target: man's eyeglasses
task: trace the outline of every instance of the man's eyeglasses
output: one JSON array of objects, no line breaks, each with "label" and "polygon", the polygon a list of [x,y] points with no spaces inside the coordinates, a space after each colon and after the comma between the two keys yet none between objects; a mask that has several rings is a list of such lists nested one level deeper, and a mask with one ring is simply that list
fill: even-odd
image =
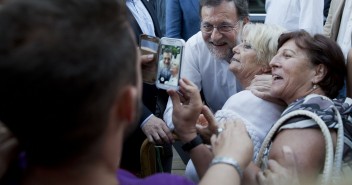
[{"label": "man's eyeglasses", "polygon": [[238,20],[233,27],[233,25],[224,25],[216,26],[209,24],[201,24],[201,31],[204,33],[211,34],[213,31],[215,27],[218,31],[218,32],[223,33],[227,33],[234,30],[237,31],[238,27]]}]

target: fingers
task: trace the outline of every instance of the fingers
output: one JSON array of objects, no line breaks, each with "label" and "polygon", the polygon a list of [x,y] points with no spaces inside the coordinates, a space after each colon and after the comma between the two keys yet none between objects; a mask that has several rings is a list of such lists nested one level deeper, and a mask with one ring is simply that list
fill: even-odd
[{"label": "fingers", "polygon": [[[277,183],[273,183],[272,179],[271,181],[272,175],[272,174],[270,170],[268,169],[266,169],[266,170],[258,172],[257,177],[257,179],[260,185],[274,185]],[[278,184],[280,184],[279,182]]]},{"label": "fingers", "polygon": [[153,61],[154,57],[154,55],[153,54],[149,54],[147,55],[141,55],[141,62],[142,64],[146,64]]},{"label": "fingers", "polygon": [[265,92],[260,91],[257,89],[251,89],[251,92],[256,96],[262,99],[266,99],[266,95],[267,96]]},{"label": "fingers", "polygon": [[208,123],[208,127],[210,131],[214,134],[218,131],[217,130],[218,126],[217,126],[215,118],[212,112],[208,107],[204,105],[202,108],[202,109],[201,113],[203,114],[205,119],[206,119]]},{"label": "fingers", "polygon": [[217,139],[217,136],[213,134],[210,139],[212,147],[213,145],[214,147]]},{"label": "fingers", "polygon": [[167,91],[172,101],[174,111],[175,110],[179,110],[181,106],[181,103],[180,98],[177,92],[173,90],[169,90]]},{"label": "fingers", "polygon": [[171,132],[171,138],[169,138],[169,135],[162,129],[164,128],[156,127],[158,128],[154,128],[147,131],[146,135],[149,141],[153,143],[159,144],[166,143],[171,143],[173,139],[172,136]]},{"label": "fingers", "polygon": [[198,88],[194,83],[190,81],[185,78],[181,78],[179,82],[180,86],[180,90],[183,95],[185,95],[189,96],[196,92],[199,92]]},{"label": "fingers", "polygon": [[256,89],[258,91],[265,92],[270,91],[271,86],[272,82],[272,76],[270,75],[256,75],[253,80],[252,79],[250,86],[246,88],[250,90]]},{"label": "fingers", "polygon": [[168,143],[174,143],[174,138],[170,130],[166,125],[167,124],[163,124],[162,127],[163,132],[165,135],[163,138],[164,141]]},{"label": "fingers", "polygon": [[295,157],[293,152],[289,147],[285,146],[283,146],[282,150],[284,157],[284,159],[281,164],[274,160],[269,160],[268,163],[268,169],[264,170],[265,171],[257,173],[257,178],[258,182],[262,185],[267,184],[275,185],[276,184],[285,184],[296,185],[300,184],[298,180],[299,178],[297,174],[296,164]]},{"label": "fingers", "polygon": [[291,148],[287,146],[283,146],[283,152],[285,160],[286,165],[290,167],[296,168],[296,162],[295,157]]}]

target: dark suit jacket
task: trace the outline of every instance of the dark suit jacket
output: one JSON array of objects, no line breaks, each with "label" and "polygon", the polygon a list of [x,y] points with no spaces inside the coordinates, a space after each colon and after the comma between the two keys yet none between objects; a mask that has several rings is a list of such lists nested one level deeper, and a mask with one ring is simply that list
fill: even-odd
[{"label": "dark suit jacket", "polygon": [[200,16],[199,9],[200,7],[199,0],[166,0],[166,24],[165,22],[166,28],[166,36],[173,38],[181,38],[186,41],[192,36],[200,30]]},{"label": "dark suit jacket", "polygon": [[[124,145],[120,167],[129,171],[133,173],[140,173],[140,162],[139,158],[140,158],[139,150],[143,141],[146,137],[141,128],[138,127],[129,137],[125,140]],[[159,102],[160,94],[160,90],[157,89],[155,85],[143,84],[143,109],[139,124],[143,123],[144,120],[152,114],[157,116],[162,113],[155,107],[161,107],[157,105],[157,99]],[[152,18],[154,25],[155,33],[157,37],[162,37],[158,22],[156,17],[157,17],[154,9],[152,4],[152,0],[146,1],[148,0],[142,0],[142,1]],[[128,14],[128,20],[134,32],[137,43],[139,43],[139,35],[143,33],[133,15],[126,6],[127,16]],[[167,100],[167,95],[164,90],[164,97],[166,94],[165,105]]]},{"label": "dark suit jacket", "polygon": [[[143,83],[143,113],[141,117],[140,124],[149,116],[153,113],[154,114],[156,110],[156,106],[158,90],[157,89],[154,85],[145,84]],[[142,1],[149,13],[153,21],[154,26],[155,34],[157,37],[161,38],[162,36],[156,14],[155,10],[152,3],[146,0],[142,0]],[[137,43],[138,45],[139,43],[139,35],[143,33],[138,23],[131,12],[130,12],[128,8],[127,7],[128,20],[134,32]]]}]

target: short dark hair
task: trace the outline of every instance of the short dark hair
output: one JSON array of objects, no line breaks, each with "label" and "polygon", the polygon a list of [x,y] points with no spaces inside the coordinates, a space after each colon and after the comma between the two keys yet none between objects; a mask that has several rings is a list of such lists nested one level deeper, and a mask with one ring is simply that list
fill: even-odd
[{"label": "short dark hair", "polygon": [[282,34],[279,38],[278,43],[279,41],[278,49],[285,43],[289,40],[293,39],[298,47],[306,52],[310,60],[309,60],[313,65],[317,65],[322,64],[327,68],[327,72],[324,78],[318,84],[329,98],[336,98],[340,90],[343,86],[347,71],[344,60],[344,56],[340,48],[336,42],[331,39],[319,34],[312,36],[304,30],[301,30]]},{"label": "short dark hair", "polygon": [[200,11],[203,6],[207,6],[214,7],[219,5],[224,1],[230,2],[234,2],[235,6],[237,10],[237,16],[238,16],[240,20],[244,19],[244,18],[249,16],[248,1],[249,0],[201,0],[200,3]]},{"label": "short dark hair", "polygon": [[137,83],[136,68],[137,62],[136,45],[125,17],[124,5],[115,0],[24,0],[10,2],[1,9],[0,17],[0,118],[15,135],[25,151],[29,162],[36,164],[50,166],[59,164],[80,155],[84,154],[99,142],[100,137],[107,124],[109,111],[116,96],[122,86]]}]

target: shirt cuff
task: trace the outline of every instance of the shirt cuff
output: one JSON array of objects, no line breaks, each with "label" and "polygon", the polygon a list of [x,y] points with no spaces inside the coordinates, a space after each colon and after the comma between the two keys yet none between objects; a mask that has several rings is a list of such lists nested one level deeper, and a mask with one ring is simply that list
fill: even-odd
[{"label": "shirt cuff", "polygon": [[144,120],[140,126],[141,129],[149,120],[153,115],[152,113],[151,115],[150,115]]}]

